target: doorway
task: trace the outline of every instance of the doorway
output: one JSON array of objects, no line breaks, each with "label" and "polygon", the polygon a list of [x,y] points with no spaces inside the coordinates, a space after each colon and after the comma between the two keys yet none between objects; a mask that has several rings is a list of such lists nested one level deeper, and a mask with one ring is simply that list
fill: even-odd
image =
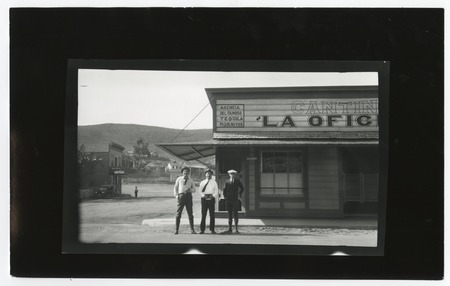
[{"label": "doorway", "polygon": [[373,214],[377,213],[378,205],[378,179],[379,175],[378,162],[378,147],[349,147],[342,149],[343,169],[343,177],[344,203],[343,208],[345,214]]},{"label": "doorway", "polygon": [[225,182],[229,177],[228,170],[234,170],[238,172],[238,177],[246,189],[241,197],[242,209],[241,213],[245,213],[246,205],[247,207],[245,198],[246,196],[245,192],[248,192],[246,181],[246,169],[245,150],[238,148],[224,148],[219,151],[216,158],[218,164],[218,168],[216,178],[217,183],[220,191],[222,191],[224,186]]}]

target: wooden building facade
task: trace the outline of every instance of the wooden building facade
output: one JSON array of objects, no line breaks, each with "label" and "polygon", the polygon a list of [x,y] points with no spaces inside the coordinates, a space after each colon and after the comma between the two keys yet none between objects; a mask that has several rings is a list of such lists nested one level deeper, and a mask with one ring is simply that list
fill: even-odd
[{"label": "wooden building facade", "polygon": [[213,140],[206,142],[160,144],[161,148],[185,160],[191,160],[212,155],[216,155],[216,179],[221,190],[228,176],[227,171],[231,169],[238,171],[245,188],[242,213],[249,217],[279,216],[288,217],[336,217],[361,212],[369,212],[376,209],[378,198],[378,86],[356,86],[334,87],[249,88],[205,89],[213,110]]}]

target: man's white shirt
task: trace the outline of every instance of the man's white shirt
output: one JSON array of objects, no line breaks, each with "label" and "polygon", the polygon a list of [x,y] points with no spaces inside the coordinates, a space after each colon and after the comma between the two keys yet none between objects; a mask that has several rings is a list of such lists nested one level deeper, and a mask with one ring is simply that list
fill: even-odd
[{"label": "man's white shirt", "polygon": [[[176,198],[178,194],[183,193],[194,193],[196,190],[194,181],[190,178],[185,179],[184,176],[181,176],[177,178],[174,188],[174,195]],[[185,181],[186,179],[186,183]]]},{"label": "man's white shirt", "polygon": [[[208,179],[206,179],[200,182],[199,191],[202,198],[203,196],[204,198],[205,194],[210,194],[214,196],[216,199],[218,196],[218,186],[215,180],[211,179],[209,179],[209,183],[208,184]],[[204,188],[205,184],[207,184],[204,192],[202,192],[203,188]]]}]

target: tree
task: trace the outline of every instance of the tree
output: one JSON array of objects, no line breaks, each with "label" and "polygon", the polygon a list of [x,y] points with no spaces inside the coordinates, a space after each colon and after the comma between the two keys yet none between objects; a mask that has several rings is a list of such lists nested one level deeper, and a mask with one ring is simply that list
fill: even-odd
[{"label": "tree", "polygon": [[141,168],[141,159],[150,156],[150,152],[148,148],[148,143],[144,141],[142,137],[141,137],[137,140],[136,145],[133,146],[134,150],[134,157],[136,158],[137,162],[137,167],[140,168]]}]

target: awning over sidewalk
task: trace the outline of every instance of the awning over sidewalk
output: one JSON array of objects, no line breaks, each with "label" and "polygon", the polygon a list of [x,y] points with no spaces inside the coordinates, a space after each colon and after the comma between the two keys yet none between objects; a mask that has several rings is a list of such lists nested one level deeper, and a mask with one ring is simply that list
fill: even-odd
[{"label": "awning over sidewalk", "polygon": [[214,146],[208,141],[203,142],[194,142],[178,143],[156,144],[154,145],[162,149],[168,153],[174,156],[186,161],[196,160],[214,155],[215,155],[215,150]]},{"label": "awning over sidewalk", "polygon": [[195,160],[215,155],[215,147],[245,147],[274,146],[281,146],[285,147],[289,146],[324,145],[373,145],[378,144],[378,141],[370,140],[338,140],[334,141],[330,140],[323,141],[301,140],[211,140],[207,141],[190,142],[174,143],[168,143],[154,144],[158,147],[172,155],[186,161]]}]

